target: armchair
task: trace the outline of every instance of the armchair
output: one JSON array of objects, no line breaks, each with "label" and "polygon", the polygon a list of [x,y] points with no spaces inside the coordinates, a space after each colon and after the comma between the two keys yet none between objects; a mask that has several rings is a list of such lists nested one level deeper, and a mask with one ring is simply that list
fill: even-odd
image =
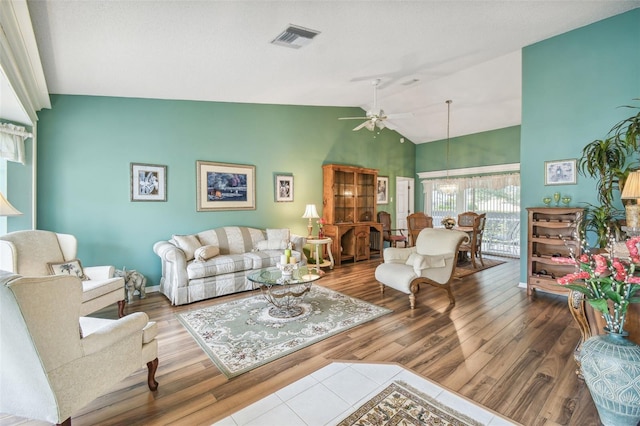
[{"label": "armchair", "polygon": [[[402,229],[391,229],[391,216],[388,212],[380,211],[377,215],[378,222],[382,224],[383,234],[383,241],[389,242],[391,247],[396,247],[397,243],[401,242],[406,244],[408,238],[403,234]],[[400,231],[400,236],[392,233],[396,231]]]},{"label": "armchair", "polygon": [[[47,264],[51,263],[60,263],[75,260],[77,256],[77,240],[73,235],[56,233],[42,230],[15,231],[0,237],[0,270],[11,272],[25,276],[39,276],[52,275]],[[124,296],[124,279],[120,277],[114,277],[115,270],[114,266],[98,266],[94,267],[83,267],[84,272],[88,279],[82,282],[83,293],[80,314],[84,316],[103,308],[113,303],[118,303],[118,316],[123,318],[125,305]]]},{"label": "armchair", "polygon": [[419,233],[415,247],[403,248],[386,248],[383,253],[384,263],[378,266],[375,271],[375,277],[380,283],[381,292],[384,292],[385,285],[409,295],[410,308],[415,309],[415,295],[419,290],[420,284],[426,284],[446,290],[451,304],[455,304],[455,299],[450,286],[457,260],[458,250],[463,241],[469,241],[467,233],[453,230],[426,228]]},{"label": "armchair", "polygon": [[125,378],[145,365],[148,369],[147,384],[152,391],[158,389],[155,374],[157,367],[157,327],[155,322],[149,322],[147,314],[138,311],[118,320],[80,317],[83,294],[81,280],[72,276],[51,276],[25,277],[0,271],[0,333],[2,340],[0,347],[0,412],[22,417],[61,424],[70,425],[72,415]]}]

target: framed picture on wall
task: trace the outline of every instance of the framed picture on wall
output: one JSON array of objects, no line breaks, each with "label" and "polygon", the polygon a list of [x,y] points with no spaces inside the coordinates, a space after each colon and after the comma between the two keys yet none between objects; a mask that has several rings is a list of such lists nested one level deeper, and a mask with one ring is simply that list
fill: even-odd
[{"label": "framed picture on wall", "polygon": [[197,173],[197,211],[240,210],[255,210],[256,206],[255,175],[255,166],[201,161],[196,161]]},{"label": "framed picture on wall", "polygon": [[276,202],[294,202],[294,186],[293,175],[281,173],[282,174],[276,174],[275,179],[274,187],[275,199]]},{"label": "framed picture on wall", "polygon": [[156,165],[137,163],[130,163],[130,189],[131,201],[167,201],[167,166],[161,165]]},{"label": "framed picture on wall", "polygon": [[377,179],[377,204],[388,204],[389,202],[388,189],[389,191],[389,178],[387,177],[379,176]]},{"label": "framed picture on wall", "polygon": [[577,159],[568,159],[564,160],[545,161],[545,185],[556,185],[577,184],[577,172],[576,167],[577,163]]}]

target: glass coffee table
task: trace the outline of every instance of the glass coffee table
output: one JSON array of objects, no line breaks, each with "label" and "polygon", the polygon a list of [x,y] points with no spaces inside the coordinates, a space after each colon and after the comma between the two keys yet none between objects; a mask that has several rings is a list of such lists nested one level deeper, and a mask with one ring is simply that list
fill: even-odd
[{"label": "glass coffee table", "polygon": [[254,289],[259,288],[261,292],[267,301],[272,306],[269,310],[269,315],[275,318],[293,318],[300,315],[304,312],[303,308],[299,306],[303,299],[305,294],[309,292],[313,282],[321,278],[323,273],[320,269],[309,268],[305,266],[300,266],[284,272],[276,267],[266,268],[249,275],[247,277],[252,283]]}]

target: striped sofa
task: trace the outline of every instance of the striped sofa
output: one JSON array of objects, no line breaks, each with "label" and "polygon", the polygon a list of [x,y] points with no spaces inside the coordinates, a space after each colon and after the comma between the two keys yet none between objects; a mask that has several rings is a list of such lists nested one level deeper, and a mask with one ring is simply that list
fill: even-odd
[{"label": "striped sofa", "polygon": [[307,238],[290,234],[288,229],[259,229],[247,227],[221,227],[189,235],[173,235],[170,240],[156,242],[153,247],[154,252],[161,258],[162,272],[160,291],[167,296],[173,305],[180,305],[220,296],[252,289],[252,284],[245,276],[259,269],[277,265],[289,241],[292,246],[292,255],[303,263],[307,262],[302,250]]}]

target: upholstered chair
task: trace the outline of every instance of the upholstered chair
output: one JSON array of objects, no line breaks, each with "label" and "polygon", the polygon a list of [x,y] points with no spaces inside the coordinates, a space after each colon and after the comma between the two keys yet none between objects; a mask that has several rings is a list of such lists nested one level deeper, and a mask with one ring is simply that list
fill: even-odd
[{"label": "upholstered chair", "polygon": [[81,317],[83,291],[81,279],[65,275],[27,277],[0,271],[0,408],[1,413],[59,424],[70,425],[72,415],[124,379],[146,365],[148,369],[147,384],[152,391],[158,389],[155,374],[157,367],[157,324],[149,321],[147,314],[140,312],[133,313],[117,320]]},{"label": "upholstered chair", "polygon": [[410,308],[415,309],[415,295],[419,290],[420,284],[428,284],[435,287],[444,289],[447,293],[451,304],[455,304],[455,298],[450,286],[456,266],[458,251],[461,244],[469,239],[466,233],[453,230],[426,228],[419,233],[414,247],[404,248],[386,248],[383,253],[384,263],[378,266],[375,271],[375,279],[380,282],[382,292],[384,292],[384,286],[388,286],[409,295]]},{"label": "upholstered chair", "polygon": [[73,235],[56,233],[42,230],[15,231],[0,237],[0,270],[11,272],[25,276],[43,276],[53,274],[50,265],[59,265],[64,267],[66,261],[71,265],[79,265],[80,271],[84,273],[82,284],[83,290],[80,314],[84,316],[117,302],[119,318],[124,316],[125,298],[124,279],[120,277],[114,277],[115,270],[114,266],[102,266],[84,267],[77,258],[77,240]]}]

